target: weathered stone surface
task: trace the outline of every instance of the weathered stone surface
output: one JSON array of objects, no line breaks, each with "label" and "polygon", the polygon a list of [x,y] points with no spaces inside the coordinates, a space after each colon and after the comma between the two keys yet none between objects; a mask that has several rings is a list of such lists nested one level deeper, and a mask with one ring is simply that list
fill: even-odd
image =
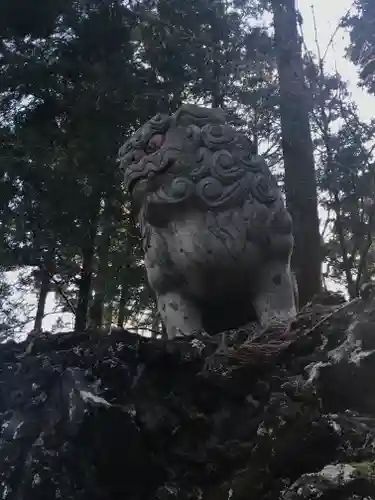
[{"label": "weathered stone surface", "polygon": [[221,500],[374,499],[375,492],[375,299],[358,300],[348,304],[326,298],[300,313],[290,332],[276,336],[270,331],[237,329],[228,333],[229,352],[227,356],[214,356],[216,345],[213,339],[191,338],[166,341],[142,339],[125,331],[107,335],[94,332],[57,335],[33,340],[33,345],[9,343],[0,347],[0,498],[6,500],[147,500],[168,499]]},{"label": "weathered stone surface", "polygon": [[145,262],[149,282],[156,294],[160,313],[170,338],[202,332],[216,333],[223,328],[233,328],[256,319],[264,326],[277,323],[287,324],[294,319],[296,312],[293,283],[290,270],[290,258],[293,246],[292,223],[275,180],[263,160],[253,154],[249,139],[229,125],[222,110],[183,105],[173,116],[158,115],[145,124],[120,150],[121,166],[125,174],[125,184],[132,195],[144,242]]}]

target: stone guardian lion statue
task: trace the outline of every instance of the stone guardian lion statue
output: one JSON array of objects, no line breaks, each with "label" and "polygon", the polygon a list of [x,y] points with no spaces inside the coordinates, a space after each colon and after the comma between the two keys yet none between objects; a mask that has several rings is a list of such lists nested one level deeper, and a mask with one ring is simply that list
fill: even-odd
[{"label": "stone guardian lion statue", "polygon": [[144,124],[120,149],[119,157],[126,188],[131,194],[135,213],[140,224],[148,281],[156,295],[158,308],[169,338],[202,333],[214,334],[227,329],[235,328],[255,320],[265,327],[275,324],[289,324],[296,316],[295,292],[290,266],[293,241],[291,217],[284,204],[281,193],[264,160],[251,152],[251,142],[245,135],[227,123],[225,112],[219,109],[211,109],[190,105],[184,105],[171,116],[157,115]]}]

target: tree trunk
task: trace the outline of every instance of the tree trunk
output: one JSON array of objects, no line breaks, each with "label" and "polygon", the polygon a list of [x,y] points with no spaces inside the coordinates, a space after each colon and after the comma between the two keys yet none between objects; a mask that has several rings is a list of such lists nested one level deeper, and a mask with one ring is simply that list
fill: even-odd
[{"label": "tree trunk", "polygon": [[117,324],[118,327],[122,328],[125,320],[125,308],[128,297],[127,287],[125,283],[124,282],[121,286],[121,293],[120,297],[118,313]]},{"label": "tree trunk", "polygon": [[211,42],[212,46],[211,51],[212,65],[211,82],[212,108],[224,108],[224,94],[223,67],[222,69],[223,60],[221,46],[221,42],[223,38],[222,28],[218,19],[222,16],[227,15],[221,3],[212,6],[216,13],[212,12],[213,18],[211,22]]},{"label": "tree trunk", "polygon": [[104,313],[104,303],[106,298],[107,292],[108,269],[110,244],[111,238],[111,225],[109,220],[105,219],[98,249],[98,254],[99,260],[97,277],[94,284],[95,290],[93,301],[92,308],[95,313],[92,318],[93,322],[93,327],[100,327],[103,325]]},{"label": "tree trunk", "polygon": [[33,329],[35,333],[40,333],[42,330],[42,324],[45,313],[46,300],[50,287],[50,278],[46,270],[43,268],[41,269],[42,277],[39,293],[38,301],[37,310],[34,322],[34,327]]},{"label": "tree trunk", "polygon": [[341,209],[339,195],[338,191],[335,191],[334,194],[335,199],[334,210],[336,217],[335,231],[338,237],[341,253],[343,264],[343,269],[345,276],[347,284],[347,289],[350,299],[355,298],[356,294],[356,289],[354,281],[352,275],[352,270],[353,266],[351,260],[348,256],[348,250],[344,232],[344,224],[342,220],[341,213]]},{"label": "tree trunk", "polygon": [[212,108],[224,108],[224,92],[222,86],[222,80],[221,76],[222,71],[220,59],[221,59],[220,47],[219,46],[219,41],[216,34],[215,28],[212,29],[213,34],[213,38],[212,63],[213,64],[212,71],[212,83],[211,81],[212,89]]},{"label": "tree trunk", "polygon": [[86,328],[87,317],[91,286],[95,248],[95,242],[97,231],[97,222],[96,220],[92,222],[90,229],[87,244],[82,249],[82,265],[80,275],[78,295],[78,302],[76,312],[74,331],[79,332],[84,331]]},{"label": "tree trunk", "polygon": [[299,291],[300,306],[304,305],[317,293],[321,292],[321,257],[316,181],[311,134],[309,121],[307,97],[305,91],[303,65],[297,30],[297,15],[294,0],[271,0],[274,17],[275,38],[280,90],[280,108],[282,131],[282,141],[285,171],[285,185],[287,205],[293,219],[295,243],[292,264],[296,274]]},{"label": "tree trunk", "polygon": [[175,89],[169,103],[169,113],[174,113],[180,108],[182,104],[183,88],[181,89]]},{"label": "tree trunk", "polygon": [[113,302],[110,302],[105,309],[103,314],[103,318],[104,326],[110,328],[112,324],[113,316]]},{"label": "tree trunk", "polygon": [[[222,108],[224,105],[224,98],[223,91],[221,87],[221,71],[220,64],[218,60],[214,60],[213,65],[212,99],[212,108]],[[214,51],[214,57],[217,57],[218,51]]]}]

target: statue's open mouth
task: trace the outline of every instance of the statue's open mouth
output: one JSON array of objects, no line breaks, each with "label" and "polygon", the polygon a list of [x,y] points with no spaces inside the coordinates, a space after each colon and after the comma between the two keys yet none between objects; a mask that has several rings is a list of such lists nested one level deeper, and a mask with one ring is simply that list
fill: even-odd
[{"label": "statue's open mouth", "polygon": [[154,179],[164,172],[165,172],[172,168],[176,160],[176,155],[166,154],[163,159],[153,163],[150,156],[142,158],[138,163],[134,163],[128,167],[127,171],[125,174],[125,185],[128,191],[132,194],[134,190],[139,183],[147,183],[149,186],[150,181]]},{"label": "statue's open mouth", "polygon": [[126,188],[132,196],[134,190],[138,184],[139,185],[142,182],[147,182],[147,177],[143,176],[136,176],[138,177],[126,180],[125,181]]}]

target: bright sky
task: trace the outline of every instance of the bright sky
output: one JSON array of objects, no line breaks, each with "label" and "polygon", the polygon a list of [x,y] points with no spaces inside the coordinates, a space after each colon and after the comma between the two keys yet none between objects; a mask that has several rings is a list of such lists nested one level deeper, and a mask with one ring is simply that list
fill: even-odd
[{"label": "bright sky", "polygon": [[329,44],[330,46],[325,61],[325,69],[329,72],[334,72],[336,67],[341,76],[349,83],[349,88],[352,94],[353,99],[357,104],[363,119],[369,119],[374,117],[375,113],[375,96],[371,96],[358,87],[358,73],[357,69],[349,60],[345,58],[345,49],[349,44],[350,39],[348,33],[344,29],[339,29],[334,38],[333,43],[330,44],[332,34],[336,31],[342,17],[347,13],[348,9],[353,8],[354,0],[296,0],[297,7],[301,13],[304,21],[303,23],[304,37],[308,49],[316,53],[316,48],[312,7],[314,10],[318,34],[318,38],[321,54],[324,54]]},{"label": "bright sky", "polygon": [[[316,54],[316,49],[312,7],[313,5],[317,27],[319,43],[321,54],[324,54],[328,45],[330,45],[325,61],[325,69],[329,72],[334,72],[336,68],[340,74],[348,83],[353,99],[357,104],[363,119],[369,119],[374,117],[375,113],[375,96],[370,96],[358,87],[357,68],[345,58],[345,48],[349,43],[349,34],[340,28],[335,35],[333,43],[330,42],[332,35],[337,29],[341,17],[345,15],[348,10],[353,4],[353,0],[296,0],[297,7],[301,13],[303,18],[303,26],[305,41],[308,49]],[[43,328],[48,331],[57,319],[57,315],[51,313],[54,307],[53,294],[49,294],[46,310],[47,315],[43,323]],[[68,329],[73,327],[73,319],[71,314],[64,314],[64,320],[69,322]],[[32,323],[25,329],[25,333],[31,329]]]}]

